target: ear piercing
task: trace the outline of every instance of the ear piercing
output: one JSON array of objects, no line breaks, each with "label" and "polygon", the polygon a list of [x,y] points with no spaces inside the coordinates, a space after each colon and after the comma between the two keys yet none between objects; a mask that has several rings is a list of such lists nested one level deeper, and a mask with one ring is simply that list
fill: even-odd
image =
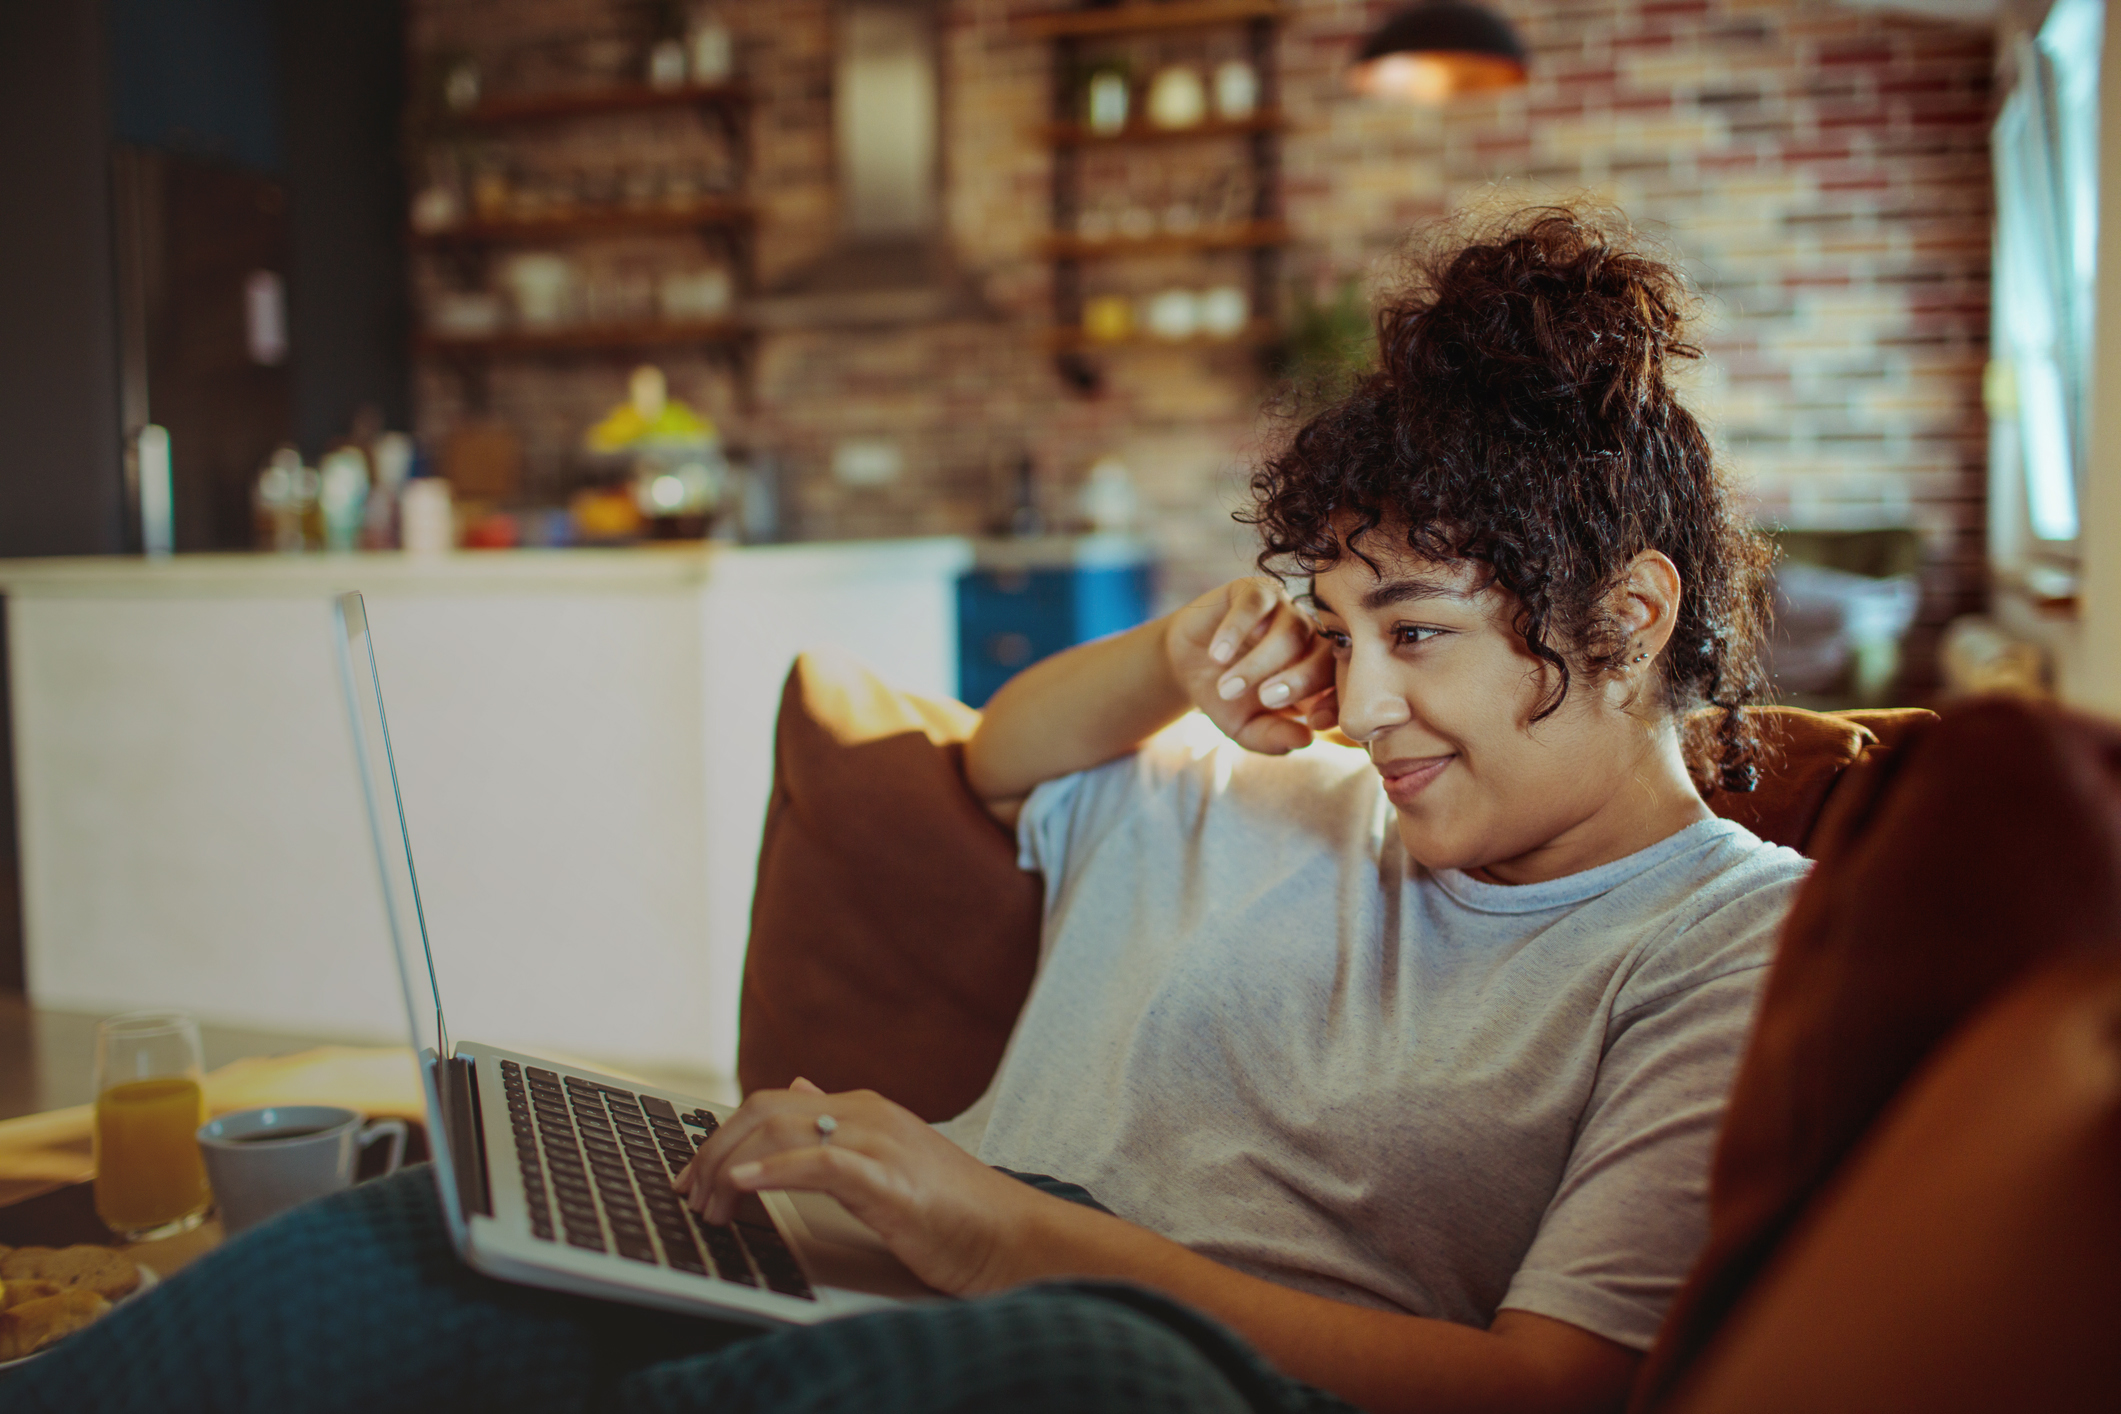
[{"label": "ear piercing", "polygon": [[1646,652],[1639,652],[1629,661],[1637,663],[1645,661],[1651,656]]}]

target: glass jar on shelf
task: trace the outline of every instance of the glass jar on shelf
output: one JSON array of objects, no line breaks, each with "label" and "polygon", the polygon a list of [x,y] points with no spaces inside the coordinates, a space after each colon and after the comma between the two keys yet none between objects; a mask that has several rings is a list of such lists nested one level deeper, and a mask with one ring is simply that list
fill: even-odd
[{"label": "glass jar on shelf", "polygon": [[1114,136],[1125,130],[1128,122],[1131,103],[1130,87],[1126,69],[1116,64],[1109,64],[1092,71],[1085,88],[1084,124],[1088,131],[1099,136]]}]

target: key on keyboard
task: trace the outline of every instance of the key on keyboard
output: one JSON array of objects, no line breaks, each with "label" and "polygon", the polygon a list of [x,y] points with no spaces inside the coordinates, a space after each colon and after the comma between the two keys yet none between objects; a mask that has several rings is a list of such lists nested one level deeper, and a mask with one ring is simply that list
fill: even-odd
[{"label": "key on keyboard", "polygon": [[533,1233],[548,1242],[562,1229],[569,1244],[589,1250],[615,1250],[621,1257],[759,1287],[807,1300],[816,1299],[792,1253],[755,1197],[747,1199],[734,1224],[712,1227],[687,1210],[668,1185],[718,1124],[703,1108],[681,1116],[668,1101],[544,1069],[502,1061],[502,1077]]}]

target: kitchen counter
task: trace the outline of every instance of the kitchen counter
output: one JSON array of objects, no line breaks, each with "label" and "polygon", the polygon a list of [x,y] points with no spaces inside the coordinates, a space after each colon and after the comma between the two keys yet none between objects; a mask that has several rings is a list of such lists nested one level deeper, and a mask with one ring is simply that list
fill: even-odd
[{"label": "kitchen counter", "polygon": [[224,555],[4,561],[30,995],[38,1005],[77,1012],[173,1007],[220,1023],[361,1039],[398,1040],[404,1029],[331,645],[329,597],[349,588],[366,595],[426,910],[455,1035],[689,1070],[733,1071],[739,981],[781,682],[797,650],[837,645],[914,692],[956,692],[956,579],[973,560],[968,541],[939,539],[830,544],[320,556]]},{"label": "kitchen counter", "polygon": [[894,567],[922,573],[940,566],[952,574],[971,562],[974,542],[948,537],[922,539],[742,546],[693,543],[604,549],[588,548],[461,551],[442,555],[412,555],[399,552],[292,555],[256,554],[196,554],[153,560],[127,556],[0,560],[0,593],[54,597],[125,595],[275,597],[312,590],[327,594],[345,590],[473,594],[544,588],[629,591],[659,588],[698,588],[734,575],[778,580],[859,578]]}]

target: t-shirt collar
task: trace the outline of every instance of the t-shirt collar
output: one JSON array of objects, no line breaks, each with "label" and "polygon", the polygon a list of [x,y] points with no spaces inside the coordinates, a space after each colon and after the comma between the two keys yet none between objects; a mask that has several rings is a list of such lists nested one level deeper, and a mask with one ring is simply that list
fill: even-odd
[{"label": "t-shirt collar", "polygon": [[1670,859],[1742,828],[1729,821],[1718,818],[1699,821],[1635,853],[1586,870],[1533,884],[1509,885],[1486,882],[1454,868],[1426,872],[1448,896],[1466,908],[1494,914],[1525,914],[1578,904],[1613,890]]}]

